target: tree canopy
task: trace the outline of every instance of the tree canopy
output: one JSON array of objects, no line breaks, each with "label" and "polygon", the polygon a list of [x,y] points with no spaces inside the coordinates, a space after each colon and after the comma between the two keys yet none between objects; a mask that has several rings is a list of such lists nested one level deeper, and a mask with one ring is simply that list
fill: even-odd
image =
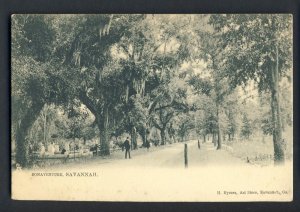
[{"label": "tree canopy", "polygon": [[[291,93],[292,43],[292,19],[289,15],[281,14],[267,15],[263,14],[247,15],[171,15],[129,14],[73,15],[13,15],[12,20],[12,56],[11,60],[12,72],[12,125],[13,139],[16,143],[17,161],[24,166],[27,162],[28,140],[30,132],[41,123],[53,125],[55,137],[86,139],[98,138],[102,156],[110,154],[110,137],[127,133],[131,134],[133,146],[137,148],[138,135],[142,138],[143,146],[147,146],[154,129],[160,133],[160,145],[164,145],[168,142],[183,141],[192,137],[203,136],[206,142],[206,136],[212,135],[218,150],[222,148],[222,142],[232,141],[240,136],[246,138],[259,131],[273,136],[275,162],[284,162],[284,153],[281,143],[283,130],[286,125],[292,125],[291,116],[291,100],[286,96]],[[42,121],[43,111],[48,107],[55,115],[47,117]],[[254,111],[263,115],[254,116],[253,105],[257,107]],[[41,139],[37,134],[36,139]]]}]

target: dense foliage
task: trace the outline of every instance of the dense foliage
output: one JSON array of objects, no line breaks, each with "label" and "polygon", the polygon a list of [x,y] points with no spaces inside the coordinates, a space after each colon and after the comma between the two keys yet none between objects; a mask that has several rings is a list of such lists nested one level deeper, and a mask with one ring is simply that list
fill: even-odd
[{"label": "dense foliage", "polygon": [[290,16],[285,15],[115,15],[13,15],[12,22],[12,136],[16,146],[16,161],[22,165],[27,165],[29,142],[47,142],[66,139],[84,140],[85,145],[87,140],[98,139],[102,156],[110,153],[110,142],[113,137],[130,134],[132,147],[139,148],[138,139],[142,140],[142,146],[149,147],[149,141],[159,145],[196,138],[203,136],[204,141],[211,135],[217,148],[221,150],[223,142],[231,142],[241,137],[247,139],[260,132],[273,135],[275,162],[284,161],[284,153],[281,146],[282,132],[286,126],[292,125],[291,102],[291,65],[292,25]]}]

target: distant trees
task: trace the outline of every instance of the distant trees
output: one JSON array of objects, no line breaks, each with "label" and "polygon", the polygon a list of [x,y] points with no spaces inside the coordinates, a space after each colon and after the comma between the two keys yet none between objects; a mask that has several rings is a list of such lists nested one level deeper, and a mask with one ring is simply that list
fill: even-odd
[{"label": "distant trees", "polygon": [[248,118],[246,114],[245,113],[242,117],[241,135],[243,137],[249,139],[249,137],[252,133],[252,126],[249,119]]},{"label": "distant trees", "polygon": [[183,140],[184,142],[186,138],[190,131],[190,130],[195,128],[195,122],[193,117],[191,113],[185,113],[178,116],[178,135],[183,143]]},{"label": "distant trees", "polygon": [[223,130],[221,118],[223,112],[224,103],[227,95],[232,91],[228,85],[227,78],[223,75],[223,71],[222,62],[226,56],[222,49],[220,36],[214,33],[210,32],[204,32],[200,31],[198,35],[200,42],[199,47],[201,50],[200,58],[202,58],[206,61],[207,65],[206,69],[208,74],[205,78],[201,77],[201,74],[192,77],[190,80],[191,85],[199,92],[208,95],[211,99],[214,105],[215,110],[214,115],[215,113],[217,127],[215,128],[217,136],[217,149],[222,149],[222,140]]},{"label": "distant trees", "polygon": [[229,142],[235,139],[236,138],[241,126],[240,127],[240,123],[239,118],[240,120],[244,111],[244,110],[240,101],[239,100],[239,95],[237,91],[235,90],[229,95],[227,97],[224,103],[223,102],[224,116],[224,123],[224,134],[227,134]]},{"label": "distant trees", "polygon": [[189,108],[186,101],[187,95],[186,97],[186,92],[184,82],[178,78],[175,77],[169,81],[171,82],[166,82],[161,85],[153,94],[160,97],[157,100],[156,108],[154,107],[151,119],[151,121],[156,128],[160,131],[161,137],[161,144],[164,145],[165,143],[167,126],[171,122],[173,118],[181,113],[185,113],[189,111]]}]

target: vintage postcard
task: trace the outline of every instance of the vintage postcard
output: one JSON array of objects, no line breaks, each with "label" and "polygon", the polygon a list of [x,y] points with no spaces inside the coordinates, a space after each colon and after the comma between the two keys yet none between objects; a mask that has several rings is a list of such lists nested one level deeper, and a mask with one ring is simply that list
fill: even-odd
[{"label": "vintage postcard", "polygon": [[11,18],[11,140],[12,198],[18,200],[99,201],[190,202],[293,201],[293,195],[293,29],[292,15],[287,14],[56,14],[14,14]]}]

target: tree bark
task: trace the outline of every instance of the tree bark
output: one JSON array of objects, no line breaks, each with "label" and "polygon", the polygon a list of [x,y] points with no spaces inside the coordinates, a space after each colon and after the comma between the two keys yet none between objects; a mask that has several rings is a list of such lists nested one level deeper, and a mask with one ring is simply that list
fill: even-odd
[{"label": "tree bark", "polygon": [[132,146],[131,144],[131,149],[137,149],[137,140],[136,136],[137,138],[136,128],[134,127],[132,127],[131,134],[131,140]]},{"label": "tree bark", "polygon": [[147,128],[144,128],[142,132],[142,135],[143,147],[146,147],[147,145]]},{"label": "tree bark", "polygon": [[37,118],[41,111],[44,105],[44,104],[40,102],[36,102],[29,108],[17,127],[16,132],[16,163],[20,164],[23,168],[24,167],[28,166],[28,158],[29,160],[27,153],[27,145],[26,138],[34,122]]},{"label": "tree bark", "polygon": [[274,163],[275,165],[284,164],[285,160],[284,149],[283,150],[282,139],[282,135],[281,116],[280,112],[279,91],[279,81],[278,60],[278,49],[276,45],[276,65],[272,68],[272,72],[271,93],[271,105],[272,115],[273,135],[274,155]]},{"label": "tree bark", "polygon": [[219,114],[220,111],[219,104],[217,104],[217,117],[218,127],[218,131],[217,146],[217,150],[221,149],[222,147],[222,137],[221,137],[222,135],[220,123],[220,119]]},{"label": "tree bark", "polygon": [[108,118],[108,108],[104,106],[103,107],[103,111],[102,113],[98,111],[100,109],[99,108],[95,102],[91,101],[91,99],[87,96],[85,92],[81,92],[79,95],[79,97],[82,103],[92,112],[95,117],[95,122],[96,120],[97,124],[100,134],[100,154],[103,155],[108,155],[110,154],[109,143],[109,129],[108,123],[109,125]]},{"label": "tree bark", "polygon": [[161,145],[165,145],[165,136],[166,138],[165,132],[165,128],[161,128],[160,130],[161,138]]},{"label": "tree bark", "polygon": [[104,156],[106,155],[110,155],[109,141],[109,137],[108,120],[108,114],[107,110],[104,110],[103,115],[98,115],[97,118],[98,122],[98,126],[100,133],[100,155]]},{"label": "tree bark", "polygon": [[44,118],[43,122],[44,120],[44,127],[43,132],[44,130],[43,134],[44,138],[44,143],[47,144],[46,137],[46,133],[47,119],[47,110],[45,107],[44,115],[43,119]]},{"label": "tree bark", "polygon": [[212,141],[215,147],[217,145],[216,138],[216,134],[214,132],[212,136]]}]

